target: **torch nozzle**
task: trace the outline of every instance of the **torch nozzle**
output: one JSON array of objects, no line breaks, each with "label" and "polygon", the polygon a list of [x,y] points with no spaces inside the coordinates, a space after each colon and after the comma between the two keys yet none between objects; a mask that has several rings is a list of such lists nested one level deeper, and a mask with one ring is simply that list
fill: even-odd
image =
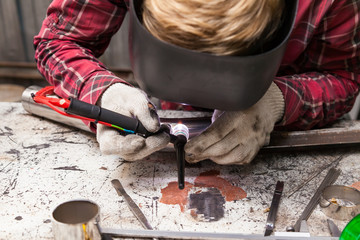
[{"label": "torch nozzle", "polygon": [[185,185],[185,180],[184,182],[185,174],[185,154],[184,147],[189,137],[189,130],[186,125],[182,124],[178,124],[171,128],[171,132],[170,137],[171,137],[171,141],[174,145],[174,146],[176,153],[178,172],[178,185],[179,189],[184,189]]},{"label": "torch nozzle", "polygon": [[189,130],[187,126],[183,124],[179,123],[180,124],[176,124],[172,129],[171,127],[171,134],[175,135],[176,136],[184,136],[186,138],[186,142],[189,138]]}]

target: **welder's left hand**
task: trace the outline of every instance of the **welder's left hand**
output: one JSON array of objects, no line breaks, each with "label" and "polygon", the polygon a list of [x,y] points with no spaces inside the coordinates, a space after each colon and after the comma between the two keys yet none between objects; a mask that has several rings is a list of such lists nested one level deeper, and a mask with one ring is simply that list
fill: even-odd
[{"label": "welder's left hand", "polygon": [[216,110],[213,115],[212,124],[201,134],[193,138],[185,145],[186,159],[188,162],[193,163],[206,159],[210,159],[219,164],[245,164],[250,162],[256,155],[261,147],[269,143],[270,138],[270,134],[273,130],[275,123],[281,119],[284,111],[284,99],[281,91],[273,82],[269,89],[263,97],[253,106],[243,111],[228,111],[224,112]]},{"label": "welder's left hand", "polygon": [[155,107],[149,100],[144,92],[137,88],[126,85],[122,83],[115,83],[106,89],[98,103],[102,107],[115,112],[131,117],[137,118],[149,132],[157,133],[146,138],[135,134],[131,134],[124,136],[115,129],[101,124],[97,124],[97,129],[96,138],[99,143],[100,149],[103,154],[115,154],[128,161],[133,161],[142,159],[151,154],[167,146],[170,141],[170,137],[169,135],[170,129],[164,125],[161,126]]}]

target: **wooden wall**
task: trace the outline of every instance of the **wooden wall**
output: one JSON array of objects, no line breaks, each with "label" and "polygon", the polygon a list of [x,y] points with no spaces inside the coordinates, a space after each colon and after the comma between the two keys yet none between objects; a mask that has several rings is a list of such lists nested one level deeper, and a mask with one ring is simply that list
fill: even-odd
[{"label": "wooden wall", "polygon": [[[46,14],[46,9],[53,0],[0,0],[0,62],[25,62],[34,63],[33,37],[39,32],[43,20]],[[105,54],[101,57],[101,61],[114,70],[130,70],[127,35],[128,29],[128,18],[126,18],[120,30],[113,38]],[[360,118],[360,96],[352,112],[357,111],[352,114],[356,117],[358,113]],[[2,72],[0,71],[0,77],[8,76],[9,71],[6,67]],[[16,77],[16,74],[11,74],[12,78]],[[26,72],[28,78],[32,75]],[[0,63],[0,70],[3,68]],[[125,79],[130,76],[124,76]],[[126,79],[131,82],[131,79]],[[20,72],[20,74],[25,75]]]},{"label": "wooden wall", "polygon": [[[51,0],[0,0],[0,61],[33,62],[34,60],[33,37],[39,32],[42,22],[45,17],[47,8],[51,2]],[[126,19],[118,33],[114,36],[108,49],[101,59],[104,63],[110,67],[124,69],[129,69],[130,67],[129,63],[127,37],[128,26],[128,20]]]}]

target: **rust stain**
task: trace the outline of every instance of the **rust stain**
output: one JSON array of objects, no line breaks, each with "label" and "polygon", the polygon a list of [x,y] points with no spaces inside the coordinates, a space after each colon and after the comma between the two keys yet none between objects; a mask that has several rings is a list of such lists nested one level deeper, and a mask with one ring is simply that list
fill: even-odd
[{"label": "rust stain", "polygon": [[225,198],[226,201],[230,201],[239,200],[244,198],[248,195],[247,194],[242,188],[235,186],[234,186],[226,180],[218,176],[220,172],[216,170],[211,170],[200,174],[195,180],[194,185],[197,187],[213,187],[219,189],[221,193]]},{"label": "rust stain", "polygon": [[195,209],[191,209],[190,211],[190,215],[195,219],[197,218],[197,214]]},{"label": "rust stain", "polygon": [[170,182],[167,187],[166,187],[161,190],[162,196],[160,200],[160,202],[165,204],[174,205],[178,204],[179,205],[182,212],[184,212],[188,199],[188,193],[193,186],[194,185],[188,182],[185,182],[185,188],[181,190],[178,187],[178,183],[176,182]]},{"label": "rust stain", "polygon": [[[233,185],[226,180],[218,176],[221,172],[214,170],[210,170],[212,171],[203,172],[195,179],[194,184],[187,182],[185,184],[185,188],[182,190],[178,189],[178,183],[174,181],[169,183],[165,188],[161,189],[162,196],[160,200],[161,203],[172,205],[179,205],[183,213],[188,202],[188,194],[190,190],[194,187],[217,188],[225,199],[227,201],[241,200],[247,196],[247,193],[241,188]],[[198,194],[203,191],[199,190],[195,192]]]},{"label": "rust stain", "polygon": [[360,190],[360,181],[358,182],[356,182],[351,185],[351,187],[355,188],[359,190]]}]

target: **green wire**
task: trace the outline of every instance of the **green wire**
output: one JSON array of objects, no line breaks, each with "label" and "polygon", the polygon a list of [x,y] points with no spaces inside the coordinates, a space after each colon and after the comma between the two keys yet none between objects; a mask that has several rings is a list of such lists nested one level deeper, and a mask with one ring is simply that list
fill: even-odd
[{"label": "green wire", "polygon": [[116,128],[128,133],[135,133],[135,132],[131,130],[125,129],[121,127],[111,124],[112,127]]}]

